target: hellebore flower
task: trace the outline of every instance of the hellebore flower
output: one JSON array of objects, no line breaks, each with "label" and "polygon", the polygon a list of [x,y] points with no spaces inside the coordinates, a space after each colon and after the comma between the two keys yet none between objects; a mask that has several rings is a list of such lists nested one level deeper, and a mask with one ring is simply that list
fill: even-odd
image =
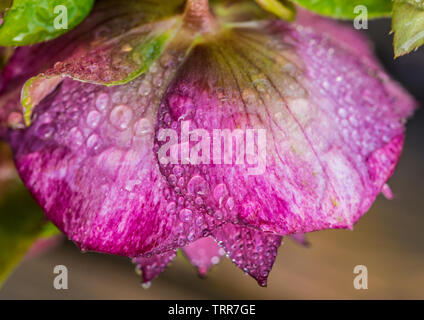
[{"label": "hellebore flower", "polygon": [[[180,1],[97,1],[91,15],[78,27],[58,39],[34,46],[18,48],[4,70],[0,85],[0,135],[12,145],[16,166],[22,179],[52,222],[82,249],[132,257],[143,272],[144,281],[148,282],[164,269],[180,247],[202,275],[226,253],[240,267],[265,286],[283,236],[334,228],[351,228],[370,207],[379,193],[388,188],[385,184],[392,174],[400,156],[404,139],[404,123],[415,107],[412,98],[383,72],[364,39],[349,28],[302,11],[294,23],[278,20],[251,1]],[[211,163],[184,163],[183,144],[200,153],[202,157],[216,150],[204,144],[216,129],[246,132],[250,129],[266,132],[266,146],[256,141],[247,158],[260,149],[259,160],[267,165],[260,174],[251,174],[252,165]],[[185,128],[203,135],[184,140],[181,136],[174,144],[163,134],[170,131],[183,132]],[[22,117],[20,98],[26,111]],[[159,154],[168,146],[169,153]],[[176,151],[178,162],[172,161]],[[230,154],[231,161],[239,154]]]}]

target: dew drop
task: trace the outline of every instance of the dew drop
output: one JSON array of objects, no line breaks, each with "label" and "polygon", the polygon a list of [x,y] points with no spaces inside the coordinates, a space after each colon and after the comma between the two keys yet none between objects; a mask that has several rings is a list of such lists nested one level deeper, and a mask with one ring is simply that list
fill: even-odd
[{"label": "dew drop", "polygon": [[170,175],[168,178],[168,182],[173,186],[175,186],[177,183],[177,177],[174,175]]},{"label": "dew drop", "polygon": [[215,217],[217,220],[221,220],[223,219],[223,215],[222,211],[218,210],[216,211],[215,212]]},{"label": "dew drop", "polygon": [[152,126],[149,120],[143,118],[139,120],[134,124],[134,132],[136,136],[142,136],[151,133],[153,130]]},{"label": "dew drop", "polygon": [[208,186],[205,180],[200,176],[193,176],[188,183],[187,188],[188,192],[193,195],[207,195],[208,193]]},{"label": "dew drop", "polygon": [[185,179],[182,177],[181,176],[178,180],[177,186],[181,188],[183,188],[185,184]]},{"label": "dew drop", "polygon": [[215,256],[211,258],[211,263],[214,265],[218,264],[220,260],[220,258],[216,256]]},{"label": "dew drop", "polygon": [[68,143],[74,146],[81,146],[83,143],[83,136],[80,130],[76,127],[74,127],[69,131],[68,138]]},{"label": "dew drop", "polygon": [[188,234],[187,239],[190,243],[191,242],[195,239],[195,233],[196,232],[192,231]]},{"label": "dew drop", "polygon": [[346,110],[347,109],[342,108],[341,107],[338,111],[339,116],[342,118],[346,118],[348,114]]},{"label": "dew drop", "polygon": [[41,139],[45,139],[44,140],[50,139],[53,135],[55,131],[54,127],[49,124],[44,124],[40,126],[37,131],[37,135],[41,137]]},{"label": "dew drop", "polygon": [[149,281],[147,282],[143,282],[142,284],[142,288],[145,289],[149,289],[151,286],[151,282]]},{"label": "dew drop", "polygon": [[143,96],[147,96],[151,93],[152,89],[150,82],[145,80],[140,86],[138,92],[139,94]]},{"label": "dew drop", "polygon": [[99,111],[103,111],[107,109],[109,102],[109,98],[108,94],[104,93],[102,93],[97,97],[96,102],[96,107]]},{"label": "dew drop", "polygon": [[113,125],[117,128],[121,130],[125,130],[128,128],[133,116],[133,113],[131,109],[125,105],[119,105],[113,109],[110,115],[110,120],[112,124]]},{"label": "dew drop", "polygon": [[224,198],[228,195],[228,191],[226,185],[222,183],[215,187],[214,192],[213,194],[216,201],[221,205],[222,202]]},{"label": "dew drop", "polygon": [[90,149],[95,151],[99,149],[100,145],[100,139],[97,134],[94,134],[90,136],[87,141],[87,147]]},{"label": "dew drop", "polygon": [[203,205],[204,203],[203,199],[201,197],[197,197],[195,200],[195,204],[199,206]]},{"label": "dew drop", "polygon": [[183,174],[184,170],[181,166],[175,166],[173,169],[173,173],[177,176],[181,176]]},{"label": "dew drop", "polygon": [[15,112],[11,112],[9,116],[7,121],[9,126],[13,127],[17,127],[22,123],[23,119],[23,117],[21,113]]},{"label": "dew drop", "polygon": [[176,207],[176,203],[174,202],[172,202],[168,204],[166,208],[166,210],[167,212],[173,214],[171,213],[175,213]]},{"label": "dew drop", "polygon": [[232,211],[235,205],[234,199],[231,196],[226,202],[226,208],[231,211],[231,209]]},{"label": "dew drop", "polygon": [[192,211],[189,209],[185,209],[187,208],[180,210],[179,216],[180,220],[184,222],[189,222],[192,218]]},{"label": "dew drop", "polygon": [[101,117],[100,113],[96,111],[92,111],[88,114],[87,119],[87,123],[90,127],[94,129],[95,128],[99,125]]}]

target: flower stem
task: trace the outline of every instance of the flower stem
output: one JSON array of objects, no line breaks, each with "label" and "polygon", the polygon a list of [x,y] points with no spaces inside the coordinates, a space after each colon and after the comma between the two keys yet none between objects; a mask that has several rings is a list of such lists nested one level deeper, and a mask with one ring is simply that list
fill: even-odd
[{"label": "flower stem", "polygon": [[210,10],[209,4],[209,0],[187,0],[185,9],[184,18],[185,24],[194,29],[198,29],[201,31],[209,31],[214,27],[216,23],[215,19]]}]

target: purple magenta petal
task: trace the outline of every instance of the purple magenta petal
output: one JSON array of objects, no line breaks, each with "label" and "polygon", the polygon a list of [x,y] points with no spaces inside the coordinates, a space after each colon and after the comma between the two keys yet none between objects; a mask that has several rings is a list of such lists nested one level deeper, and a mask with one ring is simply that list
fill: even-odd
[{"label": "purple magenta petal", "polygon": [[[158,91],[153,91],[148,95],[141,94],[152,79],[141,77],[128,85],[108,88],[67,79],[47,98],[40,103],[35,110],[32,124],[28,129],[14,131],[11,138],[17,168],[23,180],[51,220],[71,239],[83,249],[125,255],[133,257],[147,253],[160,246],[161,253],[186,244],[188,233],[170,203],[177,200],[157,168],[157,161],[153,151],[154,120],[156,115],[154,105]],[[154,76],[161,77],[163,73],[159,72]]]},{"label": "purple magenta petal", "polygon": [[308,240],[307,239],[306,235],[301,233],[297,233],[299,234],[293,234],[289,237],[292,239],[303,246],[308,247],[309,247],[310,244]]},{"label": "purple magenta petal", "polygon": [[222,255],[226,253],[219,247],[214,239],[210,237],[206,237],[198,240],[183,248],[182,250],[189,260],[192,265],[197,268],[199,275],[204,276],[208,273],[212,266],[218,264]]},{"label": "purple magenta petal", "polygon": [[159,255],[155,255],[149,258],[145,257],[135,258],[133,262],[136,264],[137,268],[141,271],[142,277],[142,283],[147,284],[154,279],[161,273],[164,271],[169,264],[176,256],[176,251],[171,252]]},{"label": "purple magenta petal", "polygon": [[[326,28],[322,33],[301,22],[295,26],[275,21],[238,26],[196,43],[184,60],[190,41],[168,48],[161,59],[143,75],[122,86],[108,87],[67,79],[38,96],[30,94],[46,91],[38,84],[29,92],[35,107],[30,128],[12,131],[11,140],[19,173],[50,219],[74,241],[84,249],[137,257],[141,255],[171,252],[200,238],[212,235],[220,241],[236,264],[265,285],[282,235],[332,228],[350,228],[369,208],[393,172],[401,152],[404,136],[403,122],[412,112],[415,102],[382,71],[366,49],[354,50]],[[266,146],[256,160],[265,161],[264,172],[250,173],[256,165],[236,164],[165,164],[159,152],[166,142],[161,135],[163,129],[181,131],[186,121],[190,121],[190,130],[198,129],[211,135],[217,129],[266,131]],[[100,81],[102,63],[88,59],[80,71],[66,55],[69,64],[58,64],[51,75],[66,75],[94,82]],[[13,73],[4,87],[28,77],[27,70],[17,69],[19,63],[10,63]],[[78,45],[71,56],[81,59],[91,52]],[[123,74],[120,69],[112,80],[121,81]],[[257,252],[263,266],[252,257]],[[262,143],[254,142],[255,149],[259,149]],[[132,50],[124,45],[124,53]],[[87,73],[93,65],[97,70]]]},{"label": "purple magenta petal", "polygon": [[252,229],[231,224],[227,224],[213,232],[213,235],[217,241],[226,251],[234,264],[257,280],[259,285],[266,286],[268,277],[276,258],[277,252],[282,242],[282,237],[280,236],[269,234]]},{"label": "purple magenta petal", "polygon": [[[337,43],[330,37],[316,33],[308,26],[292,28],[283,22],[261,23],[260,31],[253,28],[236,28],[218,40],[194,48],[166,93],[160,109],[156,139],[160,150],[168,144],[163,138],[164,129],[171,129],[180,134],[180,156],[177,165],[172,158],[159,161],[162,174],[169,180],[175,180],[174,170],[182,171],[183,180],[178,189],[179,194],[200,199],[189,203],[201,212],[212,212],[217,222],[235,222],[282,235],[333,228],[352,228],[354,224],[369,208],[394,170],[401,153],[404,136],[404,119],[411,114],[415,104],[413,99],[400,90],[377,65],[365,61],[348,47]],[[238,165],[234,153],[230,164],[217,163],[211,143],[216,129],[241,130],[244,135],[250,130],[266,131],[266,147],[256,159],[267,165],[263,172],[252,174],[246,160]],[[198,156],[196,165],[184,164],[185,159],[191,155],[181,150],[195,150],[200,147],[207,159]],[[197,140],[186,143],[182,140],[183,131],[195,132],[208,145],[204,148]],[[256,150],[261,146],[256,141],[254,146]]]}]

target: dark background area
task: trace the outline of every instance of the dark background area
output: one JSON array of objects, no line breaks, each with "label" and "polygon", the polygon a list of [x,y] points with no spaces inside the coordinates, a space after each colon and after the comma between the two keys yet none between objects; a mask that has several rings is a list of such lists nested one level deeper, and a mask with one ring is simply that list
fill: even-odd
[{"label": "dark background area", "polygon": [[[91,253],[83,254],[70,242],[65,242],[51,251],[33,259],[25,261],[10,278],[0,292],[0,299],[26,298],[49,299],[99,299],[305,299],[424,299],[424,180],[424,115],[421,109],[409,123],[405,150],[397,171],[389,183],[397,199],[389,201],[380,196],[372,208],[359,222],[353,231],[339,230],[322,231],[307,235],[311,243],[311,248],[304,248],[290,240],[286,240],[280,251],[274,268],[270,275],[268,289],[258,287],[254,280],[246,276],[226,259],[213,269],[207,279],[198,278],[195,271],[184,258],[180,257],[146,290],[142,288],[133,266],[128,259]],[[423,105],[424,97],[424,49],[394,60],[389,20],[370,21],[367,32],[374,43],[377,54],[387,70],[407,88]],[[69,291],[56,291],[53,287],[53,267],[60,264],[67,265],[69,272]],[[369,276],[369,289],[357,291],[353,286],[353,270],[356,265],[367,265]]]}]

